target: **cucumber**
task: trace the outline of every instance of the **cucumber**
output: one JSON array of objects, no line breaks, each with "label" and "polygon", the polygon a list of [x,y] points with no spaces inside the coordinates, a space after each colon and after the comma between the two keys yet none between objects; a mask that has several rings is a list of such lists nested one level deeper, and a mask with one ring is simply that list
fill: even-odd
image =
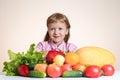
[{"label": "cucumber", "polygon": [[63,78],[68,77],[82,77],[83,76],[83,72],[79,70],[75,70],[73,71],[67,71],[63,72],[62,77],[65,77]]},{"label": "cucumber", "polygon": [[40,78],[45,78],[46,77],[46,73],[44,72],[43,72],[32,70],[33,71],[29,71],[28,75],[29,77]]}]

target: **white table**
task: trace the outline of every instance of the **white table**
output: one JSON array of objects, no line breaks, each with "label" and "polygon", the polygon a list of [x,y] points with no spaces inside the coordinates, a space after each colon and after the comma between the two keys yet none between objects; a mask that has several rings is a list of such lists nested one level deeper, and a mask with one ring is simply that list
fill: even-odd
[{"label": "white table", "polygon": [[28,77],[16,76],[5,76],[5,74],[1,72],[0,75],[0,80],[120,80],[120,71],[116,71],[113,76],[102,76],[98,78],[88,78],[84,77],[76,78],[60,78],[62,77],[58,78],[32,78]]}]

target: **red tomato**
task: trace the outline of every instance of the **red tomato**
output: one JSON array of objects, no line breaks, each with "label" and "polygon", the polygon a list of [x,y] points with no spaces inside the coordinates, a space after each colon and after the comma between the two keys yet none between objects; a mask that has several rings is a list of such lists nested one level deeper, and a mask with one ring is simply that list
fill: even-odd
[{"label": "red tomato", "polygon": [[18,66],[17,70],[19,75],[22,76],[28,76],[29,70],[28,66],[23,64],[19,66]]},{"label": "red tomato", "polygon": [[61,76],[62,74],[62,72],[61,67],[53,63],[54,64],[49,64],[47,68],[47,73],[49,77],[56,78]]},{"label": "red tomato", "polygon": [[104,76],[112,76],[114,74],[115,70],[113,66],[109,64],[107,64],[103,66],[102,69],[104,73]]},{"label": "red tomato", "polygon": [[96,78],[100,76],[101,74],[101,70],[99,66],[95,65],[91,65],[87,67],[84,72],[85,76],[91,78]]},{"label": "red tomato", "polygon": [[65,64],[62,66],[61,67],[62,72],[67,71],[68,71],[72,70],[72,66],[69,64]]}]

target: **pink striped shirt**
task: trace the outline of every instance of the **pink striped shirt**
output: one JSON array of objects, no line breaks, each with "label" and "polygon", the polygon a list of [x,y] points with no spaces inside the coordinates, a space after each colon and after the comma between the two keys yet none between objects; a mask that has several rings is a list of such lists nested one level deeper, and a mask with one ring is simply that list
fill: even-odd
[{"label": "pink striped shirt", "polygon": [[51,41],[42,41],[44,42],[39,42],[36,47],[36,49],[35,47],[36,51],[44,51],[55,50],[60,51],[58,50],[66,52],[68,51],[72,51],[73,52],[77,50],[77,46],[73,45],[75,44],[69,43],[65,43],[64,41],[58,46],[54,43]]}]

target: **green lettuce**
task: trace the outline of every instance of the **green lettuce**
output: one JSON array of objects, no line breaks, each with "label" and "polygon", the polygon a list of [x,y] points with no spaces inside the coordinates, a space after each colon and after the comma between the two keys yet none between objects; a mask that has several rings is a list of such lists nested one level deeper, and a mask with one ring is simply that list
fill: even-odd
[{"label": "green lettuce", "polygon": [[44,53],[42,51],[40,52],[35,51],[35,47],[34,49],[35,44],[31,44],[29,48],[26,53],[22,52],[20,52],[16,53],[10,50],[8,50],[8,54],[10,61],[9,62],[5,61],[4,63],[3,72],[6,72],[6,75],[9,76],[16,76],[17,74],[17,69],[19,65],[23,64],[28,65],[29,69],[33,69],[35,65],[36,64],[40,63],[44,63],[44,58],[43,57]]}]

